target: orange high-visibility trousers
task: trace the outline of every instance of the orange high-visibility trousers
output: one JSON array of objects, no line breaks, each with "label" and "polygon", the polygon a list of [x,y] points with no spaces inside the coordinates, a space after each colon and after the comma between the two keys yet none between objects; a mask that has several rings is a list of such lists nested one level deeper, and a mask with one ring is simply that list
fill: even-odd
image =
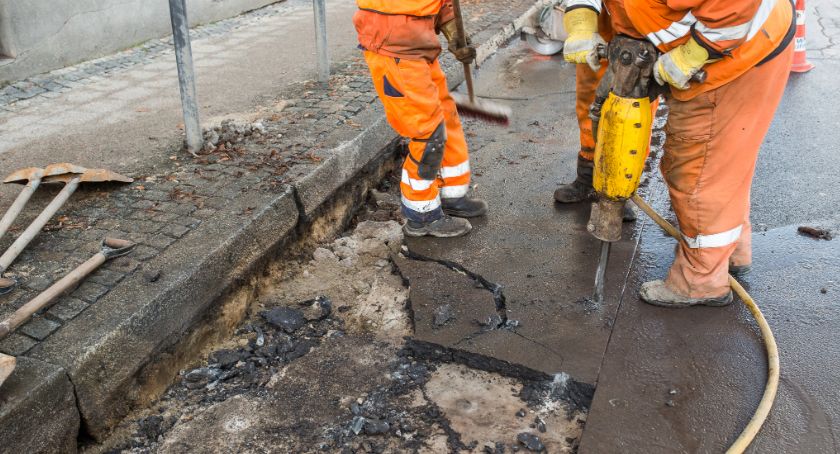
[{"label": "orange high-visibility trousers", "polygon": [[670,288],[684,295],[697,298],[722,296],[729,291],[728,268],[730,264],[745,265],[751,263],[749,211],[750,190],[758,153],[784,91],[794,50],[791,44],[784,52],[762,65],[754,67],[733,81],[683,102],[669,95],[667,101],[671,111],[666,125],[665,153],[661,162],[661,170],[668,186],[672,204],[687,244],[679,247],[666,281]]},{"label": "orange high-visibility trousers", "polygon": [[[384,106],[387,120],[397,133],[409,139],[409,153],[403,164],[401,183],[402,211],[408,220],[419,222],[427,222],[437,219],[442,215],[440,198],[460,198],[467,194],[470,181],[470,169],[467,145],[455,104],[449,93],[445,76],[437,60],[431,63],[425,60],[401,59],[366,51],[364,55],[370,70],[375,88]],[[429,139],[441,123],[445,124],[446,138],[441,166],[436,179],[432,180],[424,179],[418,174],[418,164],[421,160]]]}]

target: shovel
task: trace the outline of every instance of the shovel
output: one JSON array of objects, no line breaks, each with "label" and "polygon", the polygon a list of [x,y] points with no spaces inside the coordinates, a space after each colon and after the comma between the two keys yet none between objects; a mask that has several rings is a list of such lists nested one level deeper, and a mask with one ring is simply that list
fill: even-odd
[{"label": "shovel", "polygon": [[40,184],[44,173],[44,169],[32,167],[18,170],[8,176],[2,183],[20,183],[25,185],[13,203],[9,208],[0,221],[0,239],[2,238]]},{"label": "shovel", "polygon": [[66,202],[81,183],[114,182],[132,183],[133,179],[105,169],[88,169],[68,163],[60,163],[47,166],[44,170],[43,183],[64,183],[64,187],[16,240],[0,258],[0,295],[7,293],[15,287],[16,283],[14,279],[2,277],[2,273],[10,266],[23,250],[42,229],[52,217]]},{"label": "shovel", "polygon": [[55,299],[76,286],[83,279],[108,260],[127,254],[137,245],[127,240],[106,238],[102,241],[101,250],[89,259],[70,272],[54,284],[18,309],[10,316],[0,323],[0,341],[26,321],[35,313],[49,306]]}]

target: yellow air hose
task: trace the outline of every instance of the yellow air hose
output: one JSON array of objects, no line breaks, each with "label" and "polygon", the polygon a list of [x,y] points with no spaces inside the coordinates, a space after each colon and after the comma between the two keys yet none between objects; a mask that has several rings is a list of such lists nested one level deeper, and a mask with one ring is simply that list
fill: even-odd
[{"label": "yellow air hose", "polygon": [[[752,298],[741,285],[730,274],[729,283],[732,289],[740,298],[752,314],[760,329],[767,353],[768,371],[767,383],[761,400],[753,416],[747,425],[735,441],[726,452],[730,454],[743,453],[753,440],[763,425],[773,405],[777,392],[779,380],[779,354],[774,336],[764,316]],[[676,228],[660,215],[638,195],[634,194],[631,200],[666,232],[679,241],[683,242],[683,237],[677,228]]]}]

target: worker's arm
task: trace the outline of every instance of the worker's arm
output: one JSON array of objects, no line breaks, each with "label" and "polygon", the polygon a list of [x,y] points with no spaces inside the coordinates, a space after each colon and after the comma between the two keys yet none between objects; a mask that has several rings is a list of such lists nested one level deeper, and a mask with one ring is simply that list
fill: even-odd
[{"label": "worker's arm", "polygon": [[599,44],[606,44],[598,32],[598,17],[601,6],[601,1],[585,0],[571,0],[567,5],[563,18],[564,27],[568,35],[563,50],[564,58],[567,62],[581,64],[589,62],[594,67],[599,65],[599,60],[596,53],[596,49]]},{"label": "worker's arm", "polygon": [[689,80],[707,63],[724,57],[733,49],[748,39],[752,23],[756,20],[763,20],[762,14],[769,12],[773,5],[772,1],[752,0],[668,0],[666,5],[677,10],[688,9],[696,21],[690,28],[690,37],[686,42],[663,54],[657,62],[654,73],[655,78],[661,85],[666,83],[678,89],[687,89]]},{"label": "worker's arm", "polygon": [[475,59],[476,53],[475,49],[470,43],[468,37],[460,35],[451,0],[445,0],[437,18],[438,27],[438,31],[444,34],[448,43],[448,50],[460,61],[466,64],[470,64]]}]

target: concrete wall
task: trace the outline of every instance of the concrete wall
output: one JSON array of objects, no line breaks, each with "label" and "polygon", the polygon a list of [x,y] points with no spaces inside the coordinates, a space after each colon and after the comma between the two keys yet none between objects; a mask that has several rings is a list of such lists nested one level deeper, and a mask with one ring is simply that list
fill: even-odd
[{"label": "concrete wall", "polygon": [[[113,53],[153,38],[161,37],[171,33],[169,19],[168,0],[0,0],[0,83],[19,80],[34,75]],[[187,0],[189,20],[193,25],[207,23],[234,16],[278,1],[274,0]]]}]

